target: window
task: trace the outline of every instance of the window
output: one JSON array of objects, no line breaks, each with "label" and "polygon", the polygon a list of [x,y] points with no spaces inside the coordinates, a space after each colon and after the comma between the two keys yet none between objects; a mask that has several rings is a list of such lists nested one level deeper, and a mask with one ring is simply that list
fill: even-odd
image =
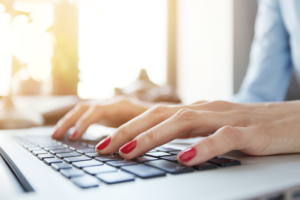
[{"label": "window", "polygon": [[10,38],[11,34],[10,29],[10,24],[11,18],[9,14],[5,13],[6,9],[5,5],[1,4],[0,5],[0,30],[1,28],[0,35],[0,96],[5,96],[8,94],[10,78],[11,70],[11,55]]},{"label": "window", "polygon": [[78,6],[79,10],[79,75],[80,81],[78,87],[78,93],[81,98],[109,98],[113,96],[115,87],[123,87],[135,80],[139,73],[140,69],[145,68],[147,71],[151,80],[158,84],[162,84],[166,82],[167,22],[167,0],[100,0],[96,1],[80,1]]},{"label": "window", "polygon": [[[6,5],[0,3],[0,84],[0,95],[4,96],[9,93],[11,70],[12,72],[12,56],[25,66],[27,67],[27,79],[30,76],[38,81],[43,81],[50,80],[52,67],[51,60],[53,55],[55,39],[54,35],[50,32],[48,30],[52,25],[54,21],[54,16],[55,12],[53,4],[45,2],[8,1]],[[13,11],[7,9],[7,7],[12,7]]]}]

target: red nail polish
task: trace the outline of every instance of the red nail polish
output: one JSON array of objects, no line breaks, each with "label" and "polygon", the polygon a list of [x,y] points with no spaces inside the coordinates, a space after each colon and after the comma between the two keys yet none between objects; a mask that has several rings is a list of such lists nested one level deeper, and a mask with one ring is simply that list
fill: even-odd
[{"label": "red nail polish", "polygon": [[196,150],[193,148],[189,148],[185,150],[181,153],[180,154],[179,156],[180,160],[185,161],[183,162],[187,162],[189,161],[193,158],[194,158],[196,154]]},{"label": "red nail polish", "polygon": [[108,137],[101,142],[96,148],[98,149],[96,150],[102,150],[107,147],[110,143],[111,141],[111,137],[110,136]]},{"label": "red nail polish", "polygon": [[130,142],[129,142],[122,147],[120,149],[121,152],[125,154],[127,154],[131,152],[137,145],[137,141],[136,139],[134,140]]}]

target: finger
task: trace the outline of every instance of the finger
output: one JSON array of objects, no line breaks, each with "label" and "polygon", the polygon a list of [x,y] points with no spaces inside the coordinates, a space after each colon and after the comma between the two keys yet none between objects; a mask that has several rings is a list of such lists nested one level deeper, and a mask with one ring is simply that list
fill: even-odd
[{"label": "finger", "polygon": [[[173,115],[181,109],[186,109],[203,110],[218,110],[219,108],[215,109],[210,105],[211,108],[207,108],[202,105],[206,104],[206,103],[198,105],[178,106],[170,106],[162,105],[156,106],[147,111],[141,115],[135,118],[122,126],[114,133],[109,137],[109,143],[104,142],[105,140],[100,142],[97,146],[98,148],[96,149],[99,154],[108,154],[116,152],[121,146],[130,141],[138,135],[157,125],[167,119]],[[211,134],[218,129],[212,129],[213,127],[206,126],[202,131],[207,134]],[[227,102],[221,102],[219,107],[225,110],[223,107],[228,107],[234,104]],[[189,134],[198,134],[198,132],[192,132]],[[215,125],[219,124],[215,121]],[[221,126],[217,126],[215,127],[220,128]],[[217,101],[215,104],[219,104]],[[230,119],[227,115],[225,116]],[[226,125],[228,124],[223,124],[223,126]],[[102,146],[102,142],[104,143]],[[211,132],[208,131],[211,130]]]},{"label": "finger", "polygon": [[155,148],[173,140],[174,139],[183,136],[187,134],[196,132],[201,133],[211,132],[220,128],[227,124],[234,124],[234,119],[228,117],[222,113],[206,111],[199,111],[184,109],[182,109],[170,118],[156,126],[139,135],[132,141],[124,145],[120,150],[120,155],[126,159],[131,159],[143,154]]},{"label": "finger", "polygon": [[199,135],[201,136],[197,135],[198,136],[191,135],[187,135],[179,137],[178,139],[186,139],[200,137],[207,137],[211,135],[209,134],[206,135],[204,134]]},{"label": "finger", "polygon": [[195,105],[200,104],[207,103],[207,101],[198,101],[191,104]]},{"label": "finger", "polygon": [[75,125],[75,129],[71,136],[69,137],[73,140],[77,140],[80,139],[90,125],[97,122],[101,122],[104,119],[112,118],[112,117],[116,118],[122,114],[126,113],[130,113],[128,112],[124,112],[123,110],[123,106],[121,106],[113,102],[114,103],[104,104],[102,105],[98,104],[90,106],[88,110],[78,119]]},{"label": "finger", "polygon": [[74,126],[76,122],[80,117],[83,113],[85,113],[89,106],[84,104],[78,104],[76,107],[69,112],[60,120],[59,121],[55,127],[55,130],[53,131],[52,138],[55,139],[61,139],[70,128]]},{"label": "finger", "polygon": [[249,141],[248,132],[248,128],[239,128],[228,126],[224,126],[226,127],[221,128],[214,134],[202,140],[179,153],[177,157],[178,162],[184,165],[189,166],[193,166],[205,162],[213,157],[221,155],[233,150],[238,150],[243,149],[248,147]]},{"label": "finger", "polygon": [[172,106],[160,105],[154,107],[147,111],[130,121],[123,125],[114,133],[105,140],[101,141],[97,146],[96,149],[99,154],[108,154],[116,152],[121,146],[130,141],[134,138],[141,133],[162,122],[170,117],[179,110],[188,106]]},{"label": "finger", "polygon": [[113,118],[109,118],[107,119],[102,119],[99,121],[97,122],[100,124],[104,126],[110,127],[117,128],[124,124],[129,120],[125,119],[121,119]]},{"label": "finger", "polygon": [[94,106],[90,106],[86,112],[79,118],[75,124],[75,128],[73,133],[70,135],[70,139],[75,140],[76,140],[80,139],[90,125],[97,122],[98,121],[102,118],[106,111],[105,106],[97,105],[92,105]]}]

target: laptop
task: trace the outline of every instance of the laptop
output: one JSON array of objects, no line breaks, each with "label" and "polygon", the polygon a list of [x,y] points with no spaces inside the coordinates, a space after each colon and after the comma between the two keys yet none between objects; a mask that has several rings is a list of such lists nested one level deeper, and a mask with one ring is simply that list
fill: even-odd
[{"label": "laptop", "polygon": [[152,150],[141,157],[131,160],[124,160],[116,153],[109,155],[99,155],[93,150],[98,141],[86,139],[76,142],[65,139],[58,141],[51,139],[51,127],[40,127],[36,128],[15,130],[0,130],[0,200],[10,199],[21,200],[70,199],[74,200],[101,199],[119,200],[130,199],[146,200],[165,199],[179,200],[188,199],[221,200],[248,199],[266,199],[270,200],[285,199],[300,199],[300,154],[295,154],[258,157],[247,156],[238,151],[234,151],[214,158],[207,162],[194,167],[185,167],[176,162],[176,155],[193,141],[189,140],[176,140]]}]

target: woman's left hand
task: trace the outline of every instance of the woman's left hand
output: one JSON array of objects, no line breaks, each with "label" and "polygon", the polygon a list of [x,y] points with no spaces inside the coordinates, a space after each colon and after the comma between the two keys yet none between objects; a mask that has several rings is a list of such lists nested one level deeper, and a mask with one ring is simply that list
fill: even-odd
[{"label": "woman's left hand", "polygon": [[211,135],[185,149],[179,154],[177,158],[180,163],[187,166],[192,166],[206,161],[216,156],[218,156],[233,150],[239,150],[247,154],[257,156],[274,154],[295,153],[300,152],[300,101],[277,103],[241,104],[220,101],[202,102],[195,104],[184,106],[164,106],[162,105],[154,107],[120,127],[117,131],[107,138],[99,143],[96,149],[99,154],[108,154],[113,153],[119,150],[121,156],[126,159],[131,159],[141,155],[176,138],[201,136],[211,134]]}]

